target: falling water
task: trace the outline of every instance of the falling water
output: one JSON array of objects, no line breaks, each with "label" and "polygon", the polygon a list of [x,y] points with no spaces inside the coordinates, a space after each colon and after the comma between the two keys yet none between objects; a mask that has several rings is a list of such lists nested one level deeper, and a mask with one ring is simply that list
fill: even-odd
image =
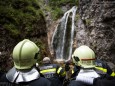
[{"label": "falling water", "polygon": [[55,55],[55,59],[60,59],[69,60],[71,58],[72,50],[73,41],[74,33],[74,23],[77,7],[76,6],[72,7],[69,11],[66,12],[57,26],[55,30],[52,38],[51,47],[53,50]]}]

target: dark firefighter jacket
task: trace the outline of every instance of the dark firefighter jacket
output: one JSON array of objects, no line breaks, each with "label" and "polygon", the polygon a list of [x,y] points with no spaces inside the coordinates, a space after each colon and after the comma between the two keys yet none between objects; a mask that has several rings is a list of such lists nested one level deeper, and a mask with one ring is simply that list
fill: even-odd
[{"label": "dark firefighter jacket", "polygon": [[28,82],[23,82],[16,84],[17,83],[12,83],[8,81],[5,75],[4,74],[0,81],[0,86],[54,86],[50,84],[52,83],[48,82],[50,81],[46,79],[42,77],[41,77],[35,80]]},{"label": "dark firefighter jacket", "polygon": [[98,60],[96,62],[97,67],[96,65],[96,69],[103,71],[105,73],[107,73],[103,75],[105,76],[102,75],[101,77],[94,79],[94,81],[93,86],[115,86],[115,72],[113,72],[109,66],[106,64],[108,63]]},{"label": "dark firefighter jacket", "polygon": [[54,86],[61,86],[63,82],[63,79],[65,75],[65,73],[64,69],[57,64],[52,64],[48,63],[50,64],[44,64],[44,65],[39,67],[40,69],[40,73],[44,75],[44,77],[51,81]]},{"label": "dark firefighter jacket", "polygon": [[[11,69],[5,74],[0,78],[0,86],[53,86],[49,80],[43,77],[39,76],[40,77],[34,76],[32,75],[36,75],[40,73],[38,72],[37,71],[35,68],[31,70],[33,71],[30,71],[26,72],[28,71],[24,72],[26,71],[21,72],[21,70],[19,74],[16,73],[18,73],[18,69],[17,71],[14,67]],[[18,81],[20,82],[17,82]]]},{"label": "dark firefighter jacket", "polygon": [[[114,77],[115,77],[115,72],[113,72],[111,68],[107,65],[107,63],[100,60],[96,60],[95,63],[96,65],[95,70],[98,74],[102,75],[102,76],[107,74],[108,75]],[[72,71],[72,77],[77,76],[78,72],[79,74],[80,67],[79,66],[75,66],[73,70]]]},{"label": "dark firefighter jacket", "polygon": [[115,77],[107,76],[106,77],[102,77],[100,78],[101,77],[94,79],[94,81],[93,86],[115,86]]},{"label": "dark firefighter jacket", "polygon": [[72,71],[72,76],[71,80],[69,84],[69,86],[77,86],[75,85],[80,86],[115,86],[115,72],[113,72],[109,66],[108,67],[107,63],[100,60],[96,60],[95,63],[96,64],[95,71],[102,77],[96,78],[95,77],[94,81],[93,85],[89,85],[85,83],[77,81],[75,81],[75,79],[79,72],[81,68],[79,66],[75,66],[73,70]]},{"label": "dark firefighter jacket", "polygon": [[57,64],[52,64],[48,63],[50,64],[44,64],[44,65],[40,67],[40,73],[42,73],[45,77],[46,78],[57,77],[61,77],[65,76],[65,72],[62,67],[61,67]]}]

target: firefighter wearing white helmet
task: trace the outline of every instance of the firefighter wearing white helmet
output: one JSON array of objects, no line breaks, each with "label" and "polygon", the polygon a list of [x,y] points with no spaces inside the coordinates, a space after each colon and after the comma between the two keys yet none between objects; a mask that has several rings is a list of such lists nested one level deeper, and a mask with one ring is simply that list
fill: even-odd
[{"label": "firefighter wearing white helmet", "polygon": [[22,41],[16,45],[13,51],[13,56],[14,64],[15,68],[20,69],[28,69],[35,65],[38,59],[40,49],[38,48],[36,44],[31,41],[27,39],[26,39]]},{"label": "firefighter wearing white helmet", "polygon": [[51,86],[51,83],[46,79],[40,76],[40,74],[36,66],[34,65],[37,63],[39,56],[39,52],[40,50],[35,43],[27,39],[24,39],[24,40],[20,42],[14,47],[13,51],[13,55],[14,67],[7,72],[3,78],[2,76],[2,79],[0,81],[7,82],[8,82],[9,86],[10,84],[13,85],[11,84],[20,85],[24,85],[22,84],[26,85],[33,86],[38,86],[38,83],[41,86]]},{"label": "firefighter wearing white helmet", "polygon": [[[97,82],[96,78],[97,80],[98,78],[103,76],[104,74],[104,77],[107,73],[107,76],[109,73],[109,76],[112,72],[108,65],[98,60],[95,60],[95,54],[93,50],[87,46],[85,45],[81,45],[83,46],[78,47],[74,52],[72,56],[72,59],[75,64],[74,68],[73,73],[74,76],[71,78],[75,78],[75,80],[70,82],[68,86],[91,86],[96,84],[98,83],[94,81],[96,80]],[[103,66],[101,67],[97,66],[95,63],[100,64]],[[106,69],[106,72],[105,71]]]},{"label": "firefighter wearing white helmet", "polygon": [[95,55],[94,51],[87,46],[83,45],[84,46],[81,46],[75,50],[72,56],[73,62],[77,65],[79,65],[84,68],[91,68],[95,67]]}]

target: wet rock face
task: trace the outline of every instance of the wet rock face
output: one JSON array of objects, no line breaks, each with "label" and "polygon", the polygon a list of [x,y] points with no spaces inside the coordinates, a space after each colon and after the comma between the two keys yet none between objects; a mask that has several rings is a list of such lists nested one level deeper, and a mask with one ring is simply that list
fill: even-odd
[{"label": "wet rock face", "polygon": [[113,0],[80,0],[79,7],[79,12],[81,19],[82,20],[79,20],[77,24],[78,26],[76,35],[78,47],[79,46],[83,44],[85,44],[89,46],[94,50],[96,54],[96,58],[97,58],[113,62],[114,64],[115,62],[115,41],[114,43],[115,37],[115,1]]}]

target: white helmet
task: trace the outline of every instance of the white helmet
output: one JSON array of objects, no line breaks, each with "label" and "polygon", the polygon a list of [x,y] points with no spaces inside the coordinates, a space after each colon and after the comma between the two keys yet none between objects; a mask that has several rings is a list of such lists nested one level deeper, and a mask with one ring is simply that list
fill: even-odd
[{"label": "white helmet", "polygon": [[43,63],[50,63],[51,61],[49,57],[45,57],[43,60]]},{"label": "white helmet", "polygon": [[28,69],[32,67],[34,65],[35,65],[39,57],[39,52],[40,50],[37,45],[33,42],[27,39],[24,39],[24,40],[20,42],[14,47],[13,52],[13,56],[14,66],[18,69]]},{"label": "white helmet", "polygon": [[95,55],[94,51],[87,46],[85,45],[83,45],[81,46],[75,50],[72,56],[73,62],[77,65],[79,65],[84,68],[91,68],[95,67]]}]

